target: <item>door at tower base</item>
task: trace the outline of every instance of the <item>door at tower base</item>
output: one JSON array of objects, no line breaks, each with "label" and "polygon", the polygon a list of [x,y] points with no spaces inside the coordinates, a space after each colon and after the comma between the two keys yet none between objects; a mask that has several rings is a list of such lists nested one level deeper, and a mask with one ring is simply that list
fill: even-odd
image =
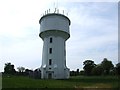
[{"label": "door at tower base", "polygon": [[41,76],[41,78],[44,79],[68,79],[70,75],[70,70],[67,68],[66,67],[62,68],[56,68],[56,67],[52,70],[47,70],[47,68],[45,67],[41,67],[41,73],[42,71]]}]

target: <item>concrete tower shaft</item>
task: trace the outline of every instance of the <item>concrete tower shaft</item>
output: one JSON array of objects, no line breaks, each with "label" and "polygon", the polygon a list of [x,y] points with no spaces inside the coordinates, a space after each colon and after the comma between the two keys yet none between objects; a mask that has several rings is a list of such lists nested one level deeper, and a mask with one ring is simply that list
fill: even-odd
[{"label": "concrete tower shaft", "polygon": [[41,74],[41,78],[47,79],[51,78],[56,79],[65,79],[69,78],[69,70],[66,65],[66,47],[65,42],[70,36],[69,28],[70,24],[70,22],[69,18],[64,15],[55,13],[49,13],[51,14],[47,14],[41,17],[40,21],[39,19],[40,27],[40,32],[39,36],[42,38],[43,42],[43,50],[42,57]]}]

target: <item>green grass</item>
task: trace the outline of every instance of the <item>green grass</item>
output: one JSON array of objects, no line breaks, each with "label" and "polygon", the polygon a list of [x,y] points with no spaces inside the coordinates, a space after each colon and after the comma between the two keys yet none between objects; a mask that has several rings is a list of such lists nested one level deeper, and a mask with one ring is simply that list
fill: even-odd
[{"label": "green grass", "polygon": [[1,90],[2,86],[2,74],[0,72],[0,90]]},{"label": "green grass", "polygon": [[8,76],[3,76],[2,81],[2,88],[118,88],[118,87],[120,84],[120,83],[118,85],[118,83],[120,80],[118,82],[118,79],[117,77],[113,76],[107,76],[103,77],[101,76],[102,77],[98,76],[90,76],[92,77],[82,76],[70,77],[70,79],[66,80],[51,80],[53,79],[48,80],[36,79],[31,78],[22,76],[14,76],[6,77]]}]

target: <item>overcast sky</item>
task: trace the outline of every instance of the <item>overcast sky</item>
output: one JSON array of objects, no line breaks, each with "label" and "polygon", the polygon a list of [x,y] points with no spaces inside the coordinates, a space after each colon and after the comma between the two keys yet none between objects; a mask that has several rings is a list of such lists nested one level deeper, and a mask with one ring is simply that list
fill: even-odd
[{"label": "overcast sky", "polygon": [[[54,0],[1,0],[0,3],[0,72],[4,70],[4,64],[8,62],[10,62],[15,65],[15,69],[20,66],[22,66],[29,69],[33,69],[33,70],[40,67],[41,66],[42,58],[42,52],[43,42],[41,38],[39,38],[39,34],[40,30],[39,20],[42,14],[48,9],[54,10],[55,7],[58,7],[61,11],[61,13],[64,9],[71,21],[70,30],[70,37],[66,43],[66,49],[67,54],[66,55],[67,67],[71,69],[72,70],[76,70],[78,67],[81,71],[83,68],[83,62],[88,59],[92,60],[97,64],[99,63],[105,58],[112,61],[114,65],[118,63],[118,5],[117,0],[109,0],[110,2],[107,0],[104,1],[106,2],[99,2],[102,0],[98,0],[98,2],[95,2],[95,0],[90,0],[93,2],[88,2],[88,0],[84,0],[84,2],[83,2],[76,0],[75,2],[64,0],[59,0],[63,2],[61,2]],[[56,4],[53,3],[55,2]]]}]

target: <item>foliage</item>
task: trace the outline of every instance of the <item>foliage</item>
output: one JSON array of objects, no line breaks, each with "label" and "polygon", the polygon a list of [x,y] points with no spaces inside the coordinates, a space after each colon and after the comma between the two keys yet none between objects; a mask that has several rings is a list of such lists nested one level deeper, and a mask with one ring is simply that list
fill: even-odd
[{"label": "foliage", "polygon": [[23,67],[18,67],[17,70],[18,68],[18,72],[24,72],[25,70],[25,68]]},{"label": "foliage", "polygon": [[92,70],[92,75],[102,75],[103,71],[103,69],[101,65],[102,64],[99,64],[95,66]]},{"label": "foliage", "polygon": [[[70,76],[86,75],[90,76],[93,75],[113,75],[117,74],[115,75],[120,75],[120,63],[116,64],[116,67],[114,67],[114,64],[113,66],[112,61],[110,61],[106,58],[104,58],[102,62],[100,64],[96,65],[94,62],[95,61],[89,60],[87,60],[83,62],[84,67],[82,68],[85,69],[79,72],[79,69],[78,69],[75,71],[70,71]],[[15,71],[14,66],[14,65],[10,63],[5,63],[4,72],[4,73],[9,74],[22,75],[36,78],[40,78],[41,74],[41,71],[38,69],[34,70],[34,71],[32,70],[26,69],[23,67],[22,66],[17,68],[18,70],[19,71]]]},{"label": "foliage", "polygon": [[70,76],[77,76],[77,72],[75,71],[70,71]]},{"label": "foliage", "polygon": [[70,76],[78,76],[79,74],[79,69],[75,70],[77,71],[70,71]]},{"label": "foliage", "polygon": [[120,63],[116,64],[116,72],[119,76],[120,74]]},{"label": "foliage", "polygon": [[5,63],[4,72],[4,73],[9,74],[15,74],[16,70],[15,72],[14,65],[10,63]]},{"label": "foliage", "polygon": [[32,70],[26,69],[25,70],[25,75],[27,75],[28,76],[30,72],[34,72]]},{"label": "foliage", "polygon": [[111,70],[115,67],[114,66],[111,61],[107,60],[107,58],[104,58],[104,59],[101,64],[103,69],[103,73],[106,75],[109,75],[110,71]]},{"label": "foliage", "polygon": [[76,70],[77,75],[79,75],[79,69]]},{"label": "foliage", "polygon": [[87,60],[83,62],[84,67],[83,68],[85,72],[85,75],[89,76],[89,75],[93,74],[92,73],[91,74],[92,70],[95,66],[94,61],[90,60]]},{"label": "foliage", "polygon": [[110,61],[106,58],[104,58],[102,62],[99,64],[97,65],[93,63],[95,62],[91,60],[87,60],[83,62],[84,68],[83,66],[84,72],[84,74],[87,75],[114,75],[118,72],[120,71],[118,71],[120,68],[120,64],[117,64],[115,68],[114,65],[113,66],[112,61]]},{"label": "foliage", "polygon": [[81,70],[80,73],[80,75],[84,75],[84,70]]}]

